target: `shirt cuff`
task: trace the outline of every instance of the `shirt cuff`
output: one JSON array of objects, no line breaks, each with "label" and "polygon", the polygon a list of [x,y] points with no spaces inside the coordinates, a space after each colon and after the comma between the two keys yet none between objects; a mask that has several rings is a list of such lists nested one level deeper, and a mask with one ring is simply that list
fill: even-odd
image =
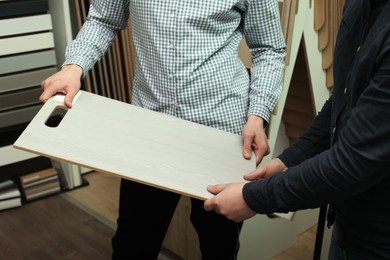
[{"label": "shirt cuff", "polygon": [[84,59],[76,57],[70,57],[72,58],[67,58],[64,62],[61,67],[68,65],[77,65],[81,68],[83,73],[82,78],[84,78],[89,70],[88,64],[84,61]]}]

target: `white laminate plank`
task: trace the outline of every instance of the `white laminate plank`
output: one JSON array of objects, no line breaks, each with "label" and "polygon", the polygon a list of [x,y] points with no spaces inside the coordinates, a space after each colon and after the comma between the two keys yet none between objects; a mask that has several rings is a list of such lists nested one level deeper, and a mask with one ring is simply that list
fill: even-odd
[{"label": "white laminate plank", "polygon": [[30,122],[39,110],[41,106],[42,105],[38,104],[36,105],[27,107],[14,110],[10,110],[5,112],[1,112],[0,115],[0,128],[18,125],[19,124]]},{"label": "white laminate plank", "polygon": [[57,106],[64,106],[62,102],[52,98],[45,104],[15,143],[14,147],[39,154],[50,158],[66,161],[99,171],[108,173],[156,187],[201,199],[213,197],[206,189],[207,185],[212,184],[243,181],[242,175],[255,169],[255,160],[245,160],[242,156],[242,140],[240,136],[180,119],[86,92],[81,90],[78,97],[61,122],[59,126],[54,128],[45,126],[45,121]]},{"label": "white laminate plank", "polygon": [[0,147],[0,166],[2,166],[14,163],[25,160],[34,158],[38,156],[38,155],[13,148],[11,145],[9,146]]},{"label": "white laminate plank", "polygon": [[0,39],[0,56],[5,55],[15,54],[25,52],[40,50],[52,48],[54,47],[54,40],[52,32],[48,32],[44,33],[40,33],[29,35],[14,37]]},{"label": "white laminate plank", "polygon": [[16,18],[4,19],[0,20],[0,37],[10,36],[14,35],[30,33],[41,31],[47,31],[52,29],[52,23],[50,14],[44,14],[40,15],[29,16]]},{"label": "white laminate plank", "polygon": [[20,55],[15,55],[3,58],[0,58],[0,74],[4,74],[22,71],[50,66],[54,66],[57,64],[56,59],[56,55],[54,50],[46,50],[48,51],[37,52]]},{"label": "white laminate plank", "polygon": [[43,80],[50,76],[58,71],[56,67],[49,68],[33,71],[15,74],[0,77],[0,94],[5,92],[18,90],[30,87],[39,86]]},{"label": "white laminate plank", "polygon": [[42,88],[40,87],[37,87],[33,88],[29,88],[25,90],[19,91],[14,91],[7,93],[2,93],[0,96],[0,112],[3,110],[15,109],[19,107],[23,107],[39,103],[39,97],[42,93]]}]

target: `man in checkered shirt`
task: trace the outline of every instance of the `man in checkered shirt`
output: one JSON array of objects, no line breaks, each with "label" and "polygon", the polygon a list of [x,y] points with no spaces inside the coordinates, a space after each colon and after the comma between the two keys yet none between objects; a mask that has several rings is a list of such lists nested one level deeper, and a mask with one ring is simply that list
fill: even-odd
[{"label": "man in checkered shirt", "polygon": [[[51,96],[58,92],[66,93],[65,104],[70,108],[74,96],[80,88],[80,80],[102,56],[110,45],[118,31],[125,28],[130,16],[136,54],[136,68],[133,89],[132,104],[233,133],[243,135],[243,157],[249,160],[253,149],[258,163],[270,152],[264,128],[281,92],[281,85],[284,63],[285,46],[280,25],[277,0],[212,0],[208,1],[194,0],[161,0],[157,1],[139,0],[96,0],[91,2],[88,17],[77,37],[67,48],[65,61],[60,71],[42,82],[43,92],[40,99],[43,103]],[[112,242],[113,248],[113,259],[156,259],[180,195],[123,179],[121,184],[118,227]],[[203,208],[203,201],[192,199],[191,220],[198,234],[203,259],[236,259],[239,245],[238,241],[242,223],[233,222],[214,212],[206,212]],[[238,56],[238,47],[244,35],[252,54],[252,65],[250,75]]]}]

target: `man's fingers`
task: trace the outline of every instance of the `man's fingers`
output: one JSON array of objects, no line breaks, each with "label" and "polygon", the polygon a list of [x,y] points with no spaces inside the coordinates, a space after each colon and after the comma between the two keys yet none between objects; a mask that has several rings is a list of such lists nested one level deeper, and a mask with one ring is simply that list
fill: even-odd
[{"label": "man's fingers", "polygon": [[44,103],[51,97],[57,93],[57,90],[52,88],[46,88],[48,89],[44,89],[44,90],[39,98],[39,100],[43,103]]},{"label": "man's fingers", "polygon": [[206,200],[204,203],[204,208],[206,211],[210,211],[215,210],[216,206],[216,204],[214,202],[215,198],[213,198]]},{"label": "man's fingers", "polygon": [[260,175],[256,172],[258,171],[254,171],[250,173],[244,175],[244,179],[246,180],[250,180],[249,181],[260,179],[259,178],[258,176]]},{"label": "man's fingers", "polygon": [[264,176],[266,172],[266,168],[263,166],[249,173],[244,175],[244,179],[249,181],[256,180],[264,178]]},{"label": "man's fingers", "polygon": [[44,103],[51,97],[57,94],[58,93],[62,93],[65,95],[64,102],[65,106],[71,108],[72,106],[73,100],[79,89],[67,86],[63,86],[63,88],[57,81],[57,84],[49,79],[44,81],[41,85],[43,89],[43,91],[39,99],[42,103]]},{"label": "man's fingers", "polygon": [[73,100],[78,91],[78,90],[73,89],[69,89],[67,93],[66,94],[64,101],[65,105],[70,108],[72,107]]},{"label": "man's fingers", "polygon": [[[217,199],[216,197],[212,197],[214,198],[209,199],[204,202],[204,209],[208,211],[216,210],[217,214],[217,205],[216,201]],[[226,184],[218,184],[216,185],[209,185],[207,186],[207,190],[215,195],[216,195],[222,191],[226,186]]]},{"label": "man's fingers", "polygon": [[207,188],[207,190],[215,195],[221,192],[226,186],[227,185],[222,184],[218,184],[216,185],[209,185]]},{"label": "man's fingers", "polygon": [[253,140],[252,138],[247,136],[243,136],[243,155],[245,159],[250,159],[252,154],[252,140]]},{"label": "man's fingers", "polygon": [[263,147],[263,149],[257,148],[257,147],[253,150],[256,156],[256,165],[259,165],[262,160],[264,156],[268,155],[270,153],[270,149],[267,143],[266,145],[261,147]]},{"label": "man's fingers", "polygon": [[263,151],[261,151],[257,149],[258,150],[254,150],[254,151],[256,158],[256,166],[260,164],[259,163],[262,161],[264,154],[261,152]]}]

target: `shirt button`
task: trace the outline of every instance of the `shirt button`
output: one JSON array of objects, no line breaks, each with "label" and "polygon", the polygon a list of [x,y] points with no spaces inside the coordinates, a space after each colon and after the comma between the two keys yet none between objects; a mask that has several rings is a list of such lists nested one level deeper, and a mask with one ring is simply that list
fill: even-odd
[{"label": "shirt button", "polygon": [[332,131],[334,135],[336,131],[336,127],[334,127]]},{"label": "shirt button", "polygon": [[174,46],[171,42],[169,45],[170,50],[171,49],[175,48],[174,47]]},{"label": "shirt button", "polygon": [[344,94],[348,93],[347,92],[347,88],[344,88]]},{"label": "shirt button", "polygon": [[171,79],[173,78],[173,74],[168,74],[168,78]]},{"label": "shirt button", "polygon": [[175,18],[175,12],[173,12],[169,15],[173,18]]},{"label": "shirt button", "polygon": [[358,53],[360,50],[360,46],[358,46],[357,51]]}]

